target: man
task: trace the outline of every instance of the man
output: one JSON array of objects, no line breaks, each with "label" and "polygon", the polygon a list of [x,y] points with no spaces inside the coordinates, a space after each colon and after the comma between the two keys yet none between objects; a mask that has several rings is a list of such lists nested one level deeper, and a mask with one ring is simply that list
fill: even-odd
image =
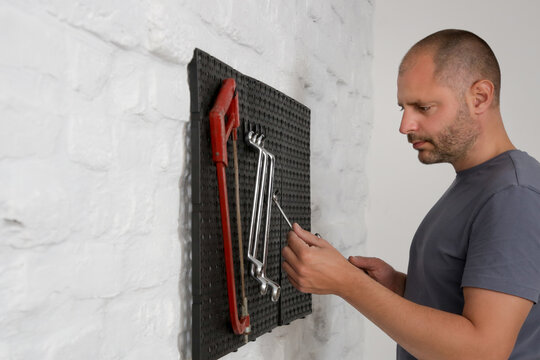
[{"label": "man", "polygon": [[473,33],[460,30],[444,30],[431,35],[414,45],[402,60],[398,76],[398,102],[403,111],[400,130],[416,150],[420,161],[427,164],[445,162],[452,164],[456,171],[456,179],[430,211],[418,229],[412,242],[407,276],[398,272],[380,259],[356,256],[346,259],[324,239],[320,239],[295,224],[288,236],[288,245],[283,249],[284,267],[292,284],[301,291],[319,294],[335,294],[342,297],[395,340],[398,344],[397,359],[540,359],[540,308],[534,306],[540,295],[540,164],[525,153],[515,149],[505,132],[499,108],[500,72],[496,58],[487,44]]}]

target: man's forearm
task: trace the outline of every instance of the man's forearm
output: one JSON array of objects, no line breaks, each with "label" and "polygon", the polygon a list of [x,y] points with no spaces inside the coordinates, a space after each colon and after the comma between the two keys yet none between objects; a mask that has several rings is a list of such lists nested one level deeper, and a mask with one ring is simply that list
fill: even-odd
[{"label": "man's forearm", "polygon": [[408,351],[419,359],[467,359],[482,360],[507,359],[513,348],[520,330],[532,307],[532,301],[520,297],[484,289],[467,287],[462,289],[464,302],[462,315],[453,314],[411,302],[402,296],[406,278],[404,274],[398,273],[387,264],[381,264],[377,259],[378,266],[371,266],[366,258],[354,258],[346,259],[324,239],[318,238],[295,224],[294,229],[288,235],[288,245],[282,251],[284,260],[283,267],[287,273],[289,281],[300,291],[318,294],[335,294],[342,297],[395,340]]},{"label": "man's forearm", "polygon": [[390,289],[400,296],[404,296],[405,287],[406,283],[406,278],[407,278],[406,274],[399,272],[397,272],[396,276],[396,280],[394,286]]},{"label": "man's forearm", "polygon": [[[419,305],[405,299],[389,289],[383,286],[359,271],[351,275],[349,286],[337,294],[343,298],[379,327],[410,353],[419,359],[480,359],[484,358],[495,359],[492,350],[497,354],[498,350],[488,348],[482,340],[481,335],[470,320],[463,316],[450,313]],[[406,278],[403,273],[403,287]]]}]

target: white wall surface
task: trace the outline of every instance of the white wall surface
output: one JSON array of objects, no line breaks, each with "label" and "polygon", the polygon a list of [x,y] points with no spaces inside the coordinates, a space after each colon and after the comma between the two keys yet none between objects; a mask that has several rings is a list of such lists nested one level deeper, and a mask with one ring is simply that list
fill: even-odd
[{"label": "white wall surface", "polygon": [[[364,220],[367,194],[366,155],[372,124],[372,1],[306,1],[87,0],[0,0],[0,259],[0,359],[189,359],[191,346],[190,171],[188,147],[189,97],[186,68],[195,47],[201,48],[245,74],[261,80],[307,105],[312,110],[312,226],[347,254],[364,253],[366,228]],[[362,359],[363,319],[336,297],[315,297],[313,315],[267,334],[226,359]]]},{"label": "white wall surface", "polygon": [[[502,72],[501,110],[506,127],[511,139],[516,146],[540,160],[539,126],[537,105],[540,94],[538,87],[540,83],[540,43],[539,2],[530,0],[507,1],[503,0],[483,0],[477,1],[388,0],[376,2],[374,24],[374,125],[368,157],[369,201],[367,221],[368,225],[368,253],[386,260],[399,270],[406,271],[407,267],[409,246],[415,231],[423,217],[454,178],[455,173],[449,164],[425,166],[418,162],[416,153],[403,135],[398,132],[401,114],[398,110],[396,95],[396,78],[398,65],[405,52],[417,41],[433,32],[447,28],[459,28],[473,31],[489,43],[499,60]],[[365,359],[395,359],[395,343],[367,321]]]}]

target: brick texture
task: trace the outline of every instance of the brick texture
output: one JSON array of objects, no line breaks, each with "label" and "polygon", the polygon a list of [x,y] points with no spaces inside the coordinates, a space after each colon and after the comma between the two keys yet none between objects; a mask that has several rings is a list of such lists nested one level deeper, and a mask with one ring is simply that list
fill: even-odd
[{"label": "brick texture", "polygon": [[[309,106],[312,114],[312,226],[344,252],[360,252],[365,240],[364,214],[367,194],[365,160],[372,123],[371,81],[373,4],[369,1],[240,1],[151,0],[133,1],[3,0],[0,6],[0,163],[0,359],[191,359],[191,281],[189,111],[187,68],[195,46]],[[315,296],[313,316],[276,330],[226,357],[230,359],[299,359],[326,358],[357,359],[361,355],[362,321],[346,322],[355,312],[338,299]]]}]

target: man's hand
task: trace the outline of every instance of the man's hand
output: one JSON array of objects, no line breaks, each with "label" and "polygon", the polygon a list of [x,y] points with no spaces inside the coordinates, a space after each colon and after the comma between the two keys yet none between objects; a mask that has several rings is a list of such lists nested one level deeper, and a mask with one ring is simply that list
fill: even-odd
[{"label": "man's hand", "polygon": [[357,267],[363,270],[372,278],[387,288],[399,295],[403,296],[405,287],[406,275],[397,271],[381,259],[372,257],[350,256],[348,260]]},{"label": "man's hand", "polygon": [[323,294],[335,294],[339,295],[344,289],[350,285],[346,280],[351,278],[351,274],[362,273],[346,259],[332,246],[325,240],[316,236],[305,230],[296,223],[293,226],[293,230],[288,233],[288,245],[281,251],[284,259],[283,266],[288,275],[289,281],[299,290],[306,293]]}]

